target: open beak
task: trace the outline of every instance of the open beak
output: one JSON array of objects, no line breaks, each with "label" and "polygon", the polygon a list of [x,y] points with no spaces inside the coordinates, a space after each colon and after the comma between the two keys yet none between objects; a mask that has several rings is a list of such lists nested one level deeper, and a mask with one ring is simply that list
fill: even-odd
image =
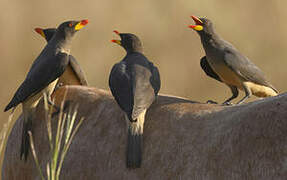
[{"label": "open beak", "polygon": [[88,20],[87,19],[85,20],[80,21],[77,25],[76,23],[75,30],[77,31],[83,28],[84,27],[88,24]]},{"label": "open beak", "polygon": [[[110,41],[114,43],[115,43],[119,45],[121,45],[121,40],[117,40],[114,39]],[[112,31],[118,35],[120,35],[120,33],[116,30]]]},{"label": "open beak", "polygon": [[199,18],[195,16],[191,16],[192,20],[193,19],[195,23],[195,25],[189,25],[189,27],[197,31],[199,31],[203,30],[203,23]]},{"label": "open beak", "polygon": [[44,29],[39,28],[35,28],[34,30],[43,37],[46,38],[44,33],[43,30]]}]

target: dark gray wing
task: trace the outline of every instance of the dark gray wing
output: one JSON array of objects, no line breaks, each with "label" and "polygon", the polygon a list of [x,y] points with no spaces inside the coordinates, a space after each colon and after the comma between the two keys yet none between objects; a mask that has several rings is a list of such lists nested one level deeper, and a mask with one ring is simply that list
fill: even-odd
[{"label": "dark gray wing", "polygon": [[14,107],[26,100],[29,97],[34,95],[46,87],[52,82],[60,76],[62,75],[69,61],[68,59],[68,55],[64,53],[58,53],[58,54],[52,57],[45,59],[39,59],[37,63],[33,63],[33,64],[24,81],[17,90],[9,104],[6,107],[4,111],[6,111],[13,107]]},{"label": "dark gray wing", "polygon": [[245,80],[253,82],[257,84],[263,85],[271,88],[275,91],[278,92],[267,80],[263,72],[254,64],[246,57],[240,54],[240,52],[239,52],[233,48],[226,48],[224,51],[224,60],[228,67],[232,69],[235,73]]},{"label": "dark gray wing", "polygon": [[126,112],[130,117],[132,112],[133,106],[133,95],[131,79],[129,74],[127,71],[127,66],[125,62],[121,62],[114,65],[110,73],[109,80],[109,86],[114,97],[116,101],[122,110]]},{"label": "dark gray wing", "polygon": [[81,85],[88,86],[87,78],[86,77],[80,66],[75,58],[71,55],[69,57],[69,62],[74,72],[77,76],[77,77],[79,80],[81,84]]},{"label": "dark gray wing", "polygon": [[206,74],[207,75],[212,78],[218,81],[222,82],[222,81],[219,76],[215,73],[209,64],[206,58],[206,56],[202,57],[200,61],[200,65],[203,70]]},{"label": "dark gray wing", "polygon": [[127,61],[132,62],[134,62],[130,69],[131,69],[133,86],[134,103],[132,115],[132,119],[134,120],[145,110],[152,104],[155,99],[155,90],[158,91],[160,85],[159,81],[156,82],[155,89],[150,80],[152,78],[154,70],[150,65],[151,62],[142,54],[138,53],[135,53],[129,56]]},{"label": "dark gray wing", "polygon": [[157,95],[160,89],[161,85],[160,75],[159,71],[157,67],[153,65],[154,64],[150,62],[150,67],[152,74],[151,78],[150,79],[151,84],[154,89],[155,95]]}]

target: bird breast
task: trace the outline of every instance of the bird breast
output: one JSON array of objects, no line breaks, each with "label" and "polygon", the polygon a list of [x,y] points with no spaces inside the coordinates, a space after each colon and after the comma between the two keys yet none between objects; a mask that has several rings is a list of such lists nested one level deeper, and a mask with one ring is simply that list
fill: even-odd
[{"label": "bird breast", "polygon": [[242,84],[241,81],[242,81],[238,75],[224,63],[223,58],[222,59],[216,58],[207,58],[207,60],[211,67],[216,73],[224,83],[235,86],[239,88],[242,88]]}]

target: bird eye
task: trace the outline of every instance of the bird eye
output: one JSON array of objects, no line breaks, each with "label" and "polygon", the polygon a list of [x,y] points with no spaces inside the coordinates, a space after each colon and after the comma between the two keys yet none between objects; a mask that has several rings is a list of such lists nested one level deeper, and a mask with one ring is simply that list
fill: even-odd
[{"label": "bird eye", "polygon": [[69,27],[72,27],[74,25],[71,23],[70,22]]}]

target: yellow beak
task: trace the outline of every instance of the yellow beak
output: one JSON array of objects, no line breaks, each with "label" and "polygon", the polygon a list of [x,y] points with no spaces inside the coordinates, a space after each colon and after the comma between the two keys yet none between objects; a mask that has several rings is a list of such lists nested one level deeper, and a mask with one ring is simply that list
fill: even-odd
[{"label": "yellow beak", "polygon": [[203,30],[203,23],[201,19],[195,16],[191,16],[192,20],[193,19],[195,23],[195,25],[190,25],[189,27],[197,31],[199,31]]},{"label": "yellow beak", "polygon": [[77,25],[76,23],[75,30],[77,30],[77,31],[81,29],[87,24],[88,24],[88,20],[84,20],[80,21]]},{"label": "yellow beak", "polygon": [[43,37],[46,38],[44,33],[43,30],[44,29],[39,28],[35,28],[35,31]]},{"label": "yellow beak", "polygon": [[199,25],[190,25],[189,27],[197,31],[199,31],[203,30],[203,26]]},{"label": "yellow beak", "polygon": [[110,41],[119,45],[121,45],[121,41],[119,40],[112,40]]}]

